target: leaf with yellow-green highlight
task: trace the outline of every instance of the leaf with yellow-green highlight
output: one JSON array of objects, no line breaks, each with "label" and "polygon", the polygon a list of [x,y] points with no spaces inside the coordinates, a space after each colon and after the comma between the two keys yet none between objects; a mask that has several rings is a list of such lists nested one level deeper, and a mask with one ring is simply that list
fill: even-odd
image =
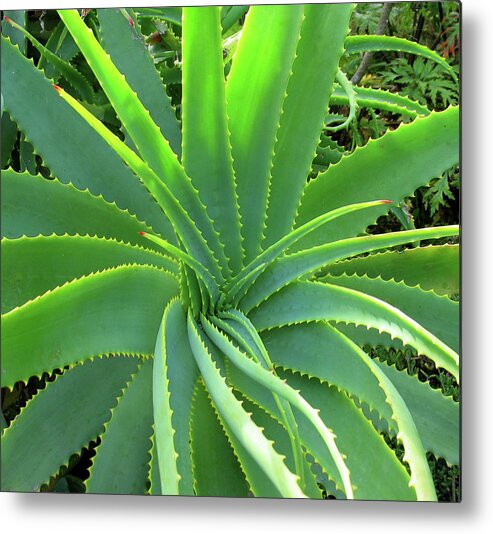
[{"label": "leaf with yellow-green highlight", "polygon": [[147,166],[164,182],[203,235],[213,253],[219,258],[225,256],[217,234],[197,193],[169,144],[136,94],[116,67],[109,56],[98,42],[91,29],[86,26],[76,10],[58,10],[59,15],[71,34],[102,87],[125,128]]},{"label": "leaf with yellow-green highlight", "polygon": [[166,306],[156,340],[152,377],[152,399],[155,443],[153,454],[157,460],[160,493],[167,495],[193,495],[192,452],[190,442],[190,428],[194,390],[199,372],[187,340],[186,317],[182,304],[179,300],[174,299]]},{"label": "leaf with yellow-green highlight", "polygon": [[178,282],[172,275],[156,267],[136,265],[125,265],[77,279],[53,290],[13,310],[2,316],[2,386],[11,387],[15,382],[92,357],[98,354],[119,353],[152,355],[161,315],[164,304],[178,293]]},{"label": "leaf with yellow-green highlight", "polygon": [[[216,365],[203,339],[204,335],[189,313],[188,318],[188,335],[191,348],[207,388],[224,424],[229,435],[233,436],[238,443],[240,451],[245,450],[260,470],[267,477],[274,488],[284,497],[305,497],[297,483],[297,478],[286,466],[283,459],[274,449],[271,442],[265,437],[260,428],[255,425],[250,416],[242,407]],[[243,456],[236,446],[237,455]]]},{"label": "leaf with yellow-green highlight", "polygon": [[[166,237],[173,236],[173,231],[169,223],[152,197],[138,179],[113,150],[105,144],[95,131],[59,98],[51,83],[40,70],[2,35],[1,56],[2,91],[3,101],[6,109],[27,140],[41,157],[45,166],[63,183],[72,183],[74,187],[80,190],[88,189],[94,195],[102,195],[107,202],[115,202],[120,209],[136,215],[139,220],[144,221]],[[60,124],[64,124],[64,132],[60,131]],[[70,135],[64,134],[65,130],[70,131]]]},{"label": "leaf with yellow-green highlight", "polygon": [[349,19],[353,8],[353,4],[306,4],[304,8],[304,15],[300,36],[287,87],[278,129],[272,164],[265,236],[262,247],[266,248],[280,239],[292,229],[301,195],[307,179],[323,127],[336,74],[344,48],[344,40],[348,31]]},{"label": "leaf with yellow-green highlight", "polygon": [[[114,64],[123,75],[128,83],[137,94],[143,104],[177,156],[181,155],[181,132],[180,125],[170,99],[157,71],[147,47],[133,11],[127,8],[130,20],[126,18],[120,9],[106,9],[97,9],[98,19],[100,27],[100,36],[103,47],[109,54]],[[133,26],[129,21],[133,20]]]},{"label": "leaf with yellow-green highlight", "polygon": [[220,236],[228,262],[223,268],[224,274],[237,273],[241,267],[243,254],[241,244],[240,224],[226,110],[223,53],[221,39],[220,8],[215,6],[209,7],[184,7],[183,14],[182,47],[183,67],[182,84],[183,166],[199,194]]},{"label": "leaf with yellow-green highlight", "polygon": [[257,306],[269,296],[296,279],[312,274],[324,268],[337,268],[337,262],[352,256],[389,247],[413,242],[416,239],[432,239],[457,235],[459,231],[458,226],[443,226],[430,228],[343,239],[315,247],[282,257],[267,266],[254,282],[241,300],[239,305],[241,309],[247,312]]},{"label": "leaf with yellow-green highlight", "polygon": [[2,240],[2,314],[44,293],[76,278],[106,269],[129,263],[144,265],[149,264],[158,267],[178,276],[178,264],[169,258],[152,250],[115,240],[90,236],[51,235]]},{"label": "leaf with yellow-green highlight", "polygon": [[[60,235],[69,234],[90,235],[107,238],[113,238],[131,244],[159,250],[157,245],[152,244],[138,233],[154,230],[126,211],[122,211],[114,204],[110,204],[100,196],[96,197],[91,192],[78,190],[71,184],[64,184],[56,179],[49,180],[40,175],[31,175],[27,172],[21,173],[8,169],[2,171],[1,192],[1,223],[2,237],[16,239],[22,236],[34,237],[40,235],[48,236],[54,234]],[[173,233],[165,234],[173,242]],[[44,202],[38,202],[41,197]]]},{"label": "leaf with yellow-green highlight", "polygon": [[[413,195],[415,190],[443,173],[458,161],[459,153],[459,107],[451,107],[444,111],[431,113],[428,117],[419,117],[409,124],[401,124],[396,130],[388,132],[380,138],[369,141],[365,146],[357,148],[352,154],[345,156],[336,164],[332,165],[315,179],[309,182],[305,188],[296,221],[296,226],[300,226],[306,222],[334,208],[374,198],[385,198],[398,202],[407,196]],[[382,215],[386,212],[386,207],[383,206],[348,215],[308,235],[293,246],[291,250],[301,250],[332,241],[361,234]]]},{"label": "leaf with yellow-green highlight", "polygon": [[330,266],[327,271],[336,276],[344,273],[351,274],[366,275],[371,278],[381,277],[385,280],[403,281],[410,286],[418,285],[425,290],[432,290],[438,294],[452,296],[459,293],[460,271],[459,245],[434,245],[413,248],[400,251],[388,251],[357,258],[353,258]]},{"label": "leaf with yellow-green highlight", "polygon": [[355,290],[326,283],[294,282],[271,297],[251,313],[249,317],[258,330],[265,330],[285,325],[321,320],[328,321],[337,321],[376,328],[400,339],[433,360],[437,366],[446,369],[458,380],[459,376],[459,357],[456,352],[414,320],[395,307],[377,298]]},{"label": "leaf with yellow-green highlight", "polygon": [[259,253],[264,230],[271,168],[278,131],[279,119],[299,39],[304,7],[300,5],[276,5],[268,6],[256,5],[249,9],[226,84],[226,97],[234,165],[245,255],[244,263],[248,264]]}]

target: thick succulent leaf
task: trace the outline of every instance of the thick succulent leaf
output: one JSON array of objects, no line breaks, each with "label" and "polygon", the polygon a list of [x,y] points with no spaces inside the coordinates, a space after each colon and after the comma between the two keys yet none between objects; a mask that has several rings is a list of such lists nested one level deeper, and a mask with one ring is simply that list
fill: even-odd
[{"label": "thick succulent leaf", "polygon": [[4,17],[8,17],[16,23],[23,28],[25,28],[26,22],[26,16],[27,12],[24,10],[5,10],[3,13],[3,18],[0,24],[1,28],[2,35],[9,38],[14,45],[18,45],[20,50],[25,54],[26,48],[26,42],[25,35],[19,32],[9,24],[7,22]]},{"label": "thick succulent leaf", "polygon": [[[240,392],[236,392],[238,397],[242,402],[246,410],[252,414],[252,418],[256,425],[262,428],[267,438],[273,441],[275,449],[283,456],[285,457],[288,468],[295,472],[296,464],[296,458],[294,457],[290,439],[288,433],[281,423],[282,417],[278,422],[263,406],[259,406],[245,397]],[[322,497],[320,488],[317,485],[315,473],[312,471],[311,464],[308,460],[304,451],[303,453],[301,467],[303,471],[303,484],[300,479],[300,484],[304,492],[308,497],[318,499]]]},{"label": "thick succulent leaf", "polygon": [[[242,262],[242,254],[239,217],[226,111],[223,57],[221,41],[220,8],[215,6],[183,8],[182,54],[183,58],[182,104],[183,142],[183,166],[197,190],[211,217],[224,245],[229,264],[233,272],[239,272]],[[223,265],[226,272],[228,265]]]},{"label": "thick succulent leaf", "polygon": [[200,496],[214,496],[247,497],[249,488],[237,459],[219,420],[206,389],[201,381],[197,381],[193,401],[192,412],[190,422],[190,431],[193,466],[194,486],[196,494]]},{"label": "thick succulent leaf", "polygon": [[[259,335],[247,317],[237,310],[232,309],[220,314],[221,318],[211,317],[210,318],[214,325],[219,328],[225,333],[250,357],[264,368],[274,373],[274,368],[263,343]],[[307,495],[305,483],[304,452],[301,447],[301,442],[299,436],[298,427],[290,404],[285,398],[281,397],[273,390],[272,395],[281,415],[282,422],[287,432],[291,447],[292,455],[294,459],[294,472],[300,476],[300,486]]]},{"label": "thick succulent leaf", "polygon": [[[460,465],[460,417],[459,404],[450,397],[446,397],[438,390],[431,388],[428,384],[421,382],[416,376],[411,376],[404,371],[399,371],[393,366],[374,360],[392,382],[407,405],[412,415],[426,451],[432,452],[436,457],[444,458],[449,464]],[[397,431],[393,424],[389,426],[393,431]]]},{"label": "thick succulent leaf", "polygon": [[[275,365],[290,369],[336,386],[368,407],[370,411],[377,414],[374,419],[382,430],[390,430],[396,434],[398,429],[392,417],[392,413],[374,376],[365,364],[363,353],[354,350],[354,345],[330,325],[322,323],[311,323],[284,327],[263,333],[262,338]],[[458,443],[458,405],[450,398],[444,397],[440,392],[421,382],[417,378],[376,361],[390,379],[407,404],[426,450],[446,459],[451,464],[457,463],[459,452]]]},{"label": "thick succulent leaf", "polygon": [[423,446],[414,421],[408,407],[396,388],[377,364],[357,346],[332,328],[332,336],[339,337],[338,344],[347,345],[346,353],[352,355],[354,360],[359,359],[368,369],[377,381],[378,385],[385,395],[385,401],[391,408],[391,416],[397,425],[399,430],[396,437],[403,443],[405,450],[404,461],[408,462],[411,472],[410,486],[415,488],[418,500],[436,500],[435,490]]},{"label": "thick succulent leaf", "polygon": [[15,29],[19,31],[29,40],[31,44],[39,53],[46,60],[54,66],[71,86],[78,94],[80,98],[90,103],[93,102],[95,94],[93,88],[85,77],[74,67],[69,63],[60,58],[44,46],[35,38],[21,26],[11,20],[7,17],[6,19]]},{"label": "thick succulent leaf", "polygon": [[[63,184],[57,180],[48,180],[39,175],[34,176],[27,173],[18,173],[9,169],[2,172],[1,218],[2,236],[13,239],[23,236],[78,234],[86,234],[109,238],[114,238],[132,244],[160,249],[141,236],[139,232],[152,230],[149,227],[127,212],[121,211],[116,205],[107,203],[102,197],[96,197],[88,191],[80,191],[70,184]],[[38,202],[41,197],[44,202]]]},{"label": "thick succulent leaf", "polygon": [[[354,90],[358,107],[365,107],[399,114],[415,118],[419,115],[429,115],[430,111],[427,107],[416,102],[405,96],[385,90],[366,87],[360,87],[354,86]],[[338,86],[334,90],[331,95],[330,102],[331,105],[340,105],[345,106],[349,105],[349,99],[342,87]]]},{"label": "thick succulent leaf", "polygon": [[130,265],[115,268],[72,281],[2,316],[2,386],[10,387],[16,382],[55,368],[62,368],[66,365],[103,353],[125,353],[152,354],[163,307],[178,291],[178,283],[172,275],[155,267]]},{"label": "thick succulent leaf", "polygon": [[115,405],[123,387],[137,369],[140,359],[132,357],[112,357],[96,358],[67,370],[53,382],[48,382],[46,388],[42,390],[33,398],[4,432],[2,436],[1,475],[1,491],[38,491],[43,483],[48,482],[49,478],[57,473],[60,466],[67,463],[71,455],[77,453],[104,431],[103,425],[111,416],[110,409]]},{"label": "thick succulent leaf", "polygon": [[385,280],[392,279],[396,281],[402,281],[411,286],[418,285],[425,290],[433,290],[436,294],[449,295],[456,295],[459,291],[459,245],[439,245],[406,249],[400,252],[390,251],[344,261],[330,266],[328,270],[332,275],[349,274],[367,275],[371,278],[381,277]]},{"label": "thick succulent leaf", "polygon": [[237,367],[251,378],[287,401],[310,421],[319,434],[333,459],[340,476],[347,498],[353,498],[352,488],[348,469],[340,452],[331,429],[326,427],[320,418],[317,411],[302,397],[294,390],[288,386],[275,375],[247,356],[240,350],[208,320],[202,317],[202,325],[208,337],[227,357]]},{"label": "thick succulent leaf", "polygon": [[296,50],[296,57],[293,63],[280,118],[271,173],[270,189],[265,234],[264,249],[276,242],[292,229],[301,195],[314,157],[327,111],[329,99],[341,56],[344,49],[344,42],[348,29],[349,18],[353,8],[352,4],[339,5],[333,4],[321,5],[305,5],[299,43]]},{"label": "thick succulent leaf", "polygon": [[275,366],[291,369],[336,386],[368,405],[371,410],[378,410],[381,416],[387,420],[391,419],[391,411],[385,403],[385,398],[375,379],[357,353],[353,351],[349,341],[333,327],[325,323],[310,323],[306,324],[291,325],[267,331],[262,333],[262,339]]},{"label": "thick succulent leaf", "polygon": [[153,405],[155,436],[155,452],[159,467],[159,486],[161,494],[170,495],[174,494],[193,495],[193,481],[189,428],[194,387],[198,376],[198,370],[187,339],[186,317],[180,300],[172,300],[165,310],[157,338],[154,354],[153,381]]},{"label": "thick succulent leaf", "polygon": [[414,320],[384,301],[358,291],[333,285],[308,282],[294,282],[274,295],[250,313],[250,319],[259,331],[295,323],[320,320],[345,322],[355,324],[362,324],[390,333],[393,337],[397,337],[434,361],[438,367],[442,367],[447,370],[458,380],[459,376],[459,356],[448,346]]},{"label": "thick succulent leaf", "polygon": [[88,236],[53,236],[23,237],[15,240],[3,239],[1,248],[2,268],[2,314],[69,281],[91,273],[124,264],[133,263],[144,265],[151,264],[178,276],[178,266],[173,260],[153,251],[114,240]]},{"label": "thick succulent leaf", "polygon": [[[330,211],[318,217],[291,231],[286,235],[270,246],[253,260],[225,287],[229,295],[234,298],[239,289],[246,291],[250,285],[255,282],[256,277],[252,277],[253,273],[261,269],[263,265],[269,265],[278,257],[282,254],[293,244],[322,226],[335,219],[356,211],[368,209],[377,205],[384,204],[389,204],[390,201],[384,200],[377,200],[377,201],[361,203],[341,207],[335,210]],[[247,278],[250,278],[248,284],[244,283]]]},{"label": "thick succulent leaf", "polygon": [[[173,233],[169,224],[159,208],[145,188],[120,159],[78,115],[61,100],[41,71],[35,68],[31,60],[26,59],[8,40],[2,37],[2,93],[6,108],[28,140],[43,159],[44,164],[64,183],[71,182],[78,189],[88,189],[95,195],[103,195],[108,202],[116,202],[121,209],[127,209],[153,227],[155,231],[172,238]],[[86,153],[81,147],[90,147],[90,153]],[[65,131],[60,133],[60,124],[64,125]]]},{"label": "thick succulent leaf", "polygon": [[443,58],[439,54],[427,47],[418,43],[400,37],[381,35],[356,35],[347,37],[345,44],[346,54],[352,54],[364,52],[387,51],[394,51],[408,53],[418,55],[434,61],[448,71],[451,76],[456,80],[456,76],[451,65]]},{"label": "thick succulent leaf", "polygon": [[247,312],[259,304],[268,297],[292,281],[321,269],[343,259],[356,255],[380,249],[412,242],[417,239],[425,239],[438,238],[457,234],[459,230],[457,226],[447,226],[374,235],[344,239],[316,247],[283,257],[266,267],[265,271],[259,274],[255,282],[241,301],[240,305],[241,309]]},{"label": "thick succulent leaf", "polygon": [[433,291],[425,291],[418,286],[414,287],[407,286],[404,282],[396,282],[392,280],[384,280],[380,278],[371,279],[366,276],[350,275],[343,275],[337,276],[326,275],[322,281],[332,284],[354,289],[375,297],[390,304],[410,317],[444,342],[455,351],[459,352],[459,335],[460,331],[459,318],[459,303],[452,301],[445,296],[436,295]]},{"label": "thick succulent leaf", "polygon": [[320,410],[320,416],[327,426],[333,427],[340,448],[345,457],[354,487],[355,499],[382,500],[416,500],[416,492],[409,487],[410,478],[405,468],[362,412],[346,395],[335,387],[328,387],[316,379],[310,379],[296,374],[286,373],[281,375],[292,387],[296,389],[315,407]]},{"label": "thick succulent leaf", "polygon": [[[64,26],[63,22],[59,22],[50,34],[45,46],[59,57],[68,62],[72,60],[76,56],[79,51],[76,45],[68,31]],[[56,83],[61,75],[54,65],[46,62],[44,57],[40,57],[37,67],[44,70],[46,76],[51,79]]]},{"label": "thick succulent leaf", "polygon": [[[204,343],[203,335],[189,313],[188,318],[188,335],[193,353],[209,392],[222,420],[228,434],[233,434],[240,445],[256,462],[280,494],[285,497],[305,497],[297,483],[297,477],[288,470],[283,459],[274,449],[271,442],[264,436],[261,430],[253,422],[250,415],[244,410],[221,374]],[[236,446],[237,454],[244,466],[243,456]],[[253,491],[256,487],[252,486]]]},{"label": "thick succulent leaf", "polygon": [[181,151],[181,130],[169,97],[154,65],[136,19],[131,10],[126,9],[134,24],[132,25],[119,9],[98,9],[98,19],[100,26],[100,37],[103,46],[110,56],[114,64],[123,75],[155,122],[175,153],[179,156]]},{"label": "thick succulent leaf", "polygon": [[121,494],[144,494],[147,486],[150,442],[152,431],[152,359],[143,362],[136,374],[132,376],[118,400],[118,404],[112,409],[111,419],[105,423],[104,433],[101,437],[101,442],[96,449],[96,455],[89,471],[90,475],[86,483],[87,493]]},{"label": "thick succulent leaf", "polygon": [[[392,495],[400,494],[402,499],[412,500],[416,498],[415,493],[407,487],[410,478],[405,469],[398,461],[395,456],[362,413],[343,393],[334,387],[329,388],[326,384],[321,384],[319,379],[304,377],[285,372],[282,368],[277,368],[283,379],[287,379],[289,384],[307,398],[312,405],[320,410],[320,415],[327,426],[334,429],[338,444],[345,455],[354,489],[354,498],[392,499]],[[297,414],[297,421],[300,427],[300,436],[304,446],[308,452],[322,468],[339,490],[343,489],[337,469],[322,440],[305,418]],[[228,365],[228,376],[237,389],[258,404],[277,420],[281,422],[281,417],[269,391],[232,366]],[[370,372],[370,377],[375,383],[374,387],[378,390],[385,405],[385,397]],[[367,458],[379,459],[370,463]],[[386,410],[391,413],[387,404]]]},{"label": "thick succulent leaf", "polygon": [[81,19],[77,11],[71,10],[60,10],[59,15],[71,33],[101,85],[144,161],[163,181],[202,233],[212,251],[219,257],[224,254],[218,236],[196,191],[168,142],[163,136],[147,110],[96,39],[92,32]]},{"label": "thick succulent leaf", "polygon": [[271,165],[277,136],[280,115],[299,37],[303,14],[303,5],[267,6],[257,5],[249,9],[227,81],[226,88],[227,108],[238,194],[246,263],[250,262],[259,253],[265,222]]},{"label": "thick succulent leaf", "polygon": [[[83,117],[105,140],[122,158],[142,180],[169,219],[184,246],[202,265],[207,266],[219,279],[221,275],[215,259],[208,247],[205,240],[193,221],[169,189],[146,163],[139,158],[133,151],[108,128],[77,101],[60,88],[56,87],[61,97]],[[155,242],[164,248],[175,254],[186,254],[158,236],[146,235],[147,238]]]},{"label": "thick succulent leaf", "polygon": [[[429,116],[417,119],[409,124],[401,124],[397,130],[390,131],[380,138],[369,141],[364,147],[358,148],[350,155],[343,156],[341,160],[308,184],[301,202],[296,224],[298,226],[334,208],[357,202],[378,198],[386,198],[399,202],[403,197],[412,195],[416,189],[442,173],[457,162],[459,153],[458,145],[459,111],[457,107],[452,107],[442,112],[433,112]],[[349,215],[332,223],[314,232],[297,243],[294,248],[299,250],[323,243],[357,235],[362,232],[380,216],[386,212],[387,207],[381,206]]]}]

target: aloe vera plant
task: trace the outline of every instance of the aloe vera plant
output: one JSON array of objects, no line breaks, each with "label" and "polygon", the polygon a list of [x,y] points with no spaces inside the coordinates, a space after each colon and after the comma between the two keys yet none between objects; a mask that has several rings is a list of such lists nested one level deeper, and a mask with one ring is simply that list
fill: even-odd
[{"label": "aloe vera plant", "polygon": [[[10,389],[35,377],[44,378],[43,385],[2,432],[2,491],[37,491],[56,480],[73,455],[97,440],[86,486],[86,492],[321,498],[324,492],[350,499],[436,500],[436,493],[426,455],[428,451],[452,464],[459,464],[458,404],[416,377],[370,357],[362,348],[365,344],[408,345],[459,381],[458,304],[449,297],[458,292],[458,245],[411,247],[400,253],[391,247],[458,235],[457,225],[369,235],[365,229],[402,200],[458,162],[458,108],[433,113],[406,98],[375,90],[355,90],[338,68],[343,54],[397,46],[444,64],[440,56],[402,40],[347,37],[351,4],[252,6],[248,12],[225,78],[220,7],[183,8],[181,20],[182,94],[180,121],[153,64],[134,12],[127,10],[98,9],[98,27],[90,29],[77,11],[59,11],[61,28],[81,52],[99,86],[90,83],[70,62],[27,35],[52,73],[49,79],[8,37],[2,37],[2,107],[51,174],[50,178],[7,168],[2,173],[2,387]],[[333,102],[395,110],[415,119],[354,151],[307,183],[329,107]],[[102,121],[99,85],[121,122],[120,133]],[[405,452],[400,460],[383,436],[396,437]],[[13,22],[19,36],[27,31]]]}]

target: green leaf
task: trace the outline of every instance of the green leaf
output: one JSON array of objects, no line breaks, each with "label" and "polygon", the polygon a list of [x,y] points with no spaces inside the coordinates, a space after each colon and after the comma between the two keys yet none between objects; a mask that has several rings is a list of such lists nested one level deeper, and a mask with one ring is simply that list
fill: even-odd
[{"label": "green leaf", "polygon": [[20,32],[29,40],[32,45],[39,53],[43,57],[54,66],[71,86],[79,95],[84,100],[90,103],[94,102],[94,91],[92,87],[85,77],[75,68],[69,63],[60,58],[44,46],[20,25],[9,19],[8,20],[10,25]]},{"label": "green leaf", "polygon": [[[373,419],[379,430],[397,433],[398,429],[384,395],[375,378],[365,364],[363,353],[355,351],[353,345],[333,327],[325,323],[310,323],[288,326],[264,332],[262,338],[275,366],[290,369],[308,377],[313,377],[345,391],[354,398],[373,414],[377,414]],[[385,364],[375,360],[395,386],[407,404],[426,450],[446,459],[451,464],[457,464],[459,458],[458,435],[457,427],[459,419],[458,405],[453,399],[444,397],[439,391],[431,388],[428,384],[420,382],[416,376],[411,376]]]},{"label": "green leaf", "polygon": [[[360,87],[354,86],[354,90],[356,95],[356,101],[359,107],[365,107],[399,114],[415,118],[419,115],[429,115],[430,111],[427,107],[420,104],[405,96],[380,89],[376,89],[367,87]],[[330,100],[330,105],[348,106],[349,100],[342,87],[334,87]]]},{"label": "green leaf", "polygon": [[[296,223],[299,226],[323,213],[334,208],[374,198],[386,198],[398,202],[403,198],[413,194],[416,188],[427,183],[457,162],[459,152],[458,143],[459,111],[456,106],[439,113],[433,112],[427,117],[419,118],[407,125],[401,124],[397,130],[388,132],[383,136],[368,143],[342,159],[307,185],[301,203]],[[299,250],[347,237],[352,237],[364,231],[368,225],[373,224],[379,216],[385,213],[387,207],[384,206],[349,215],[307,236],[294,247]]]},{"label": "green leaf", "polygon": [[438,54],[429,48],[412,41],[400,37],[381,35],[356,35],[347,37],[345,43],[346,54],[352,54],[365,52],[386,51],[393,51],[409,53],[421,56],[431,60],[443,67],[452,77],[456,82],[457,78],[452,67],[447,61]]},{"label": "green leaf", "polygon": [[458,380],[459,357],[452,349],[416,322],[396,308],[376,298],[357,291],[332,285],[309,282],[295,282],[276,293],[250,314],[250,319],[259,331],[299,322],[306,322],[319,320],[336,321],[365,325],[390,333],[393,337],[397,337],[434,361],[438,367],[442,367],[447,370]]},{"label": "green leaf", "polygon": [[18,45],[21,52],[25,54],[26,48],[26,42],[25,35],[15,30],[4,18],[8,17],[23,28],[25,29],[27,12],[26,10],[5,10],[3,13],[3,19],[1,22],[1,31],[4,36],[10,39],[13,45]]},{"label": "green leaf", "polygon": [[[411,376],[404,371],[399,371],[395,368],[377,360],[374,360],[392,382],[407,405],[412,415],[426,451],[432,452],[436,457],[444,458],[450,465],[460,465],[460,413],[459,404],[450,397],[446,397],[438,390],[432,388],[426,383],[421,382],[416,376]],[[391,424],[392,431],[397,432],[396,428]]]},{"label": "green leaf", "polygon": [[[252,414],[252,418],[256,425],[262,428],[264,433],[268,439],[272,440],[275,448],[279,453],[286,458],[286,464],[291,471],[295,472],[296,464],[296,459],[293,455],[293,451],[288,433],[282,424],[282,419],[279,421],[262,406],[258,406],[253,402],[245,397],[240,392],[236,392],[246,410]],[[302,449],[301,467],[303,470],[303,476],[304,484],[302,487],[304,493],[310,498],[318,499],[322,498],[321,491],[317,484],[315,473],[313,472],[311,463],[307,458],[306,454]],[[301,440],[299,444],[301,450]]]},{"label": "green leaf", "polygon": [[168,495],[178,494],[185,495],[193,495],[193,482],[190,437],[190,424],[192,413],[192,399],[198,371],[194,358],[187,340],[186,319],[181,302],[173,299],[165,310],[157,338],[154,354],[153,379],[153,406],[155,433],[155,453],[159,467],[159,486],[161,494]]},{"label": "green leaf", "polygon": [[206,389],[201,381],[197,381],[193,401],[192,412],[190,422],[194,483],[195,492],[198,496],[241,497],[248,497],[248,487],[238,461],[216,414]]},{"label": "green leaf", "polygon": [[[64,183],[70,182],[78,189],[89,189],[93,195],[103,195],[106,201],[115,202],[122,209],[127,209],[165,236],[173,236],[173,231],[156,203],[135,176],[120,159],[79,116],[62,101],[42,72],[35,68],[31,60],[26,59],[8,40],[2,37],[1,53],[2,57],[2,93],[5,105],[12,118],[43,160],[45,166]],[[90,147],[89,154],[80,147]],[[60,131],[60,124],[64,125],[64,132]],[[70,135],[65,135],[65,131],[70,131]]]},{"label": "green leaf", "polygon": [[195,322],[189,313],[188,318],[188,335],[192,351],[212,399],[222,419],[231,430],[227,433],[232,433],[243,448],[252,456],[280,494],[285,497],[304,497],[297,483],[297,477],[287,469],[282,458],[273,448],[271,442],[266,439],[261,430],[253,422],[250,415],[242,409],[241,403],[237,401],[228,385],[213,361]]},{"label": "green leaf", "polygon": [[[231,270],[235,273],[240,270],[242,262],[242,254],[239,216],[226,112],[224,73],[221,39],[221,31],[218,7],[191,7],[183,9],[183,80],[182,84],[183,160],[184,168],[198,192],[222,240]],[[224,274],[229,274],[227,264],[222,266]]]},{"label": "green leaf", "polygon": [[353,498],[352,486],[349,476],[349,472],[336,443],[332,430],[326,427],[320,419],[317,411],[309,404],[294,390],[288,386],[276,376],[248,357],[243,353],[223,334],[210,322],[202,316],[202,325],[208,337],[232,363],[251,378],[275,393],[287,401],[304,415],[316,429],[333,459],[342,481],[347,498]]},{"label": "green leaf", "polygon": [[405,468],[362,412],[347,396],[336,387],[328,387],[317,380],[290,373],[281,374],[292,387],[298,390],[312,405],[320,410],[320,416],[324,422],[334,430],[341,451],[345,456],[355,490],[355,499],[382,500],[416,500],[416,492],[409,487],[410,478]]},{"label": "green leaf", "polygon": [[104,433],[101,437],[101,442],[96,449],[96,455],[89,471],[90,475],[86,483],[87,493],[126,494],[141,495],[145,493],[148,475],[149,452],[151,444],[150,438],[152,433],[152,389],[152,360],[143,361],[141,366],[131,378],[118,400],[118,404],[112,409],[111,419],[105,423]]},{"label": "green leaf", "polygon": [[344,42],[348,29],[349,18],[353,8],[352,4],[340,5],[314,5],[304,6],[304,16],[300,37],[287,88],[278,130],[272,167],[265,236],[263,247],[267,247],[280,239],[292,229],[300,199],[316,150],[326,114],[339,61],[344,49]]},{"label": "green leaf", "polygon": [[137,369],[140,359],[131,357],[117,357],[113,356],[91,360],[67,370],[53,382],[48,382],[45,389],[38,392],[11,424],[2,434],[1,477],[1,491],[38,491],[43,483],[48,482],[49,478],[56,474],[61,465],[67,464],[71,455],[77,453],[104,431],[103,425],[111,416],[110,409],[116,404],[116,400],[125,384]]},{"label": "green leaf", "polygon": [[2,314],[46,292],[73,279],[98,271],[124,264],[135,263],[143,265],[150,264],[178,275],[178,266],[174,261],[153,251],[113,240],[88,236],[59,236],[54,235],[47,237],[41,236],[11,240],[7,239],[2,240]]},{"label": "green leaf", "polygon": [[154,267],[129,265],[115,268],[75,280],[17,308],[2,316],[2,386],[11,387],[17,380],[26,380],[31,376],[100,354],[111,353],[152,354],[160,317],[164,304],[178,292],[178,283],[170,274]]},{"label": "green leaf", "polygon": [[164,136],[168,140],[173,151],[179,156],[181,152],[181,130],[169,97],[161,81],[138,25],[131,11],[127,9],[131,18],[135,22],[133,27],[119,9],[98,9],[98,19],[100,26],[100,34],[102,45],[109,54],[113,62],[135,92],[145,108],[149,110],[150,115]]},{"label": "green leaf", "polygon": [[[24,235],[32,237],[39,235],[85,234],[121,240],[134,245],[149,246],[161,250],[152,244],[138,233],[151,230],[148,226],[141,222],[134,216],[120,210],[116,205],[107,203],[102,197],[96,197],[88,191],[80,191],[70,184],[65,185],[57,180],[48,180],[39,175],[33,176],[27,173],[17,173],[9,169],[2,172],[1,218],[2,235],[11,239],[19,238]],[[44,201],[38,202],[41,197]]]},{"label": "green leaf", "polygon": [[270,172],[279,123],[279,118],[297,46],[303,14],[303,6],[265,6],[257,5],[249,9],[227,81],[226,96],[234,164],[245,252],[245,263],[250,262],[259,252],[264,229],[269,188]]},{"label": "green leaf", "polygon": [[457,226],[446,226],[376,235],[344,239],[309,249],[280,258],[268,266],[258,277],[255,282],[241,301],[240,306],[242,310],[248,312],[268,297],[292,281],[328,266],[337,266],[336,262],[355,255],[388,247],[412,242],[417,239],[427,239],[438,238],[457,234],[459,230]]},{"label": "green leaf", "polygon": [[329,272],[337,276],[344,273],[349,274],[368,275],[371,279],[379,276],[385,280],[403,281],[410,286],[418,285],[425,290],[432,290],[438,294],[453,296],[459,292],[459,245],[433,245],[435,246],[418,247],[401,251],[390,251],[359,258],[355,258],[329,266]]},{"label": "green leaf", "polygon": [[386,302],[403,312],[444,342],[455,351],[459,352],[459,334],[460,330],[459,319],[459,303],[452,301],[446,297],[437,295],[431,291],[425,291],[418,286],[414,287],[407,286],[404,282],[396,282],[392,280],[384,280],[380,278],[371,279],[366,276],[348,275],[343,274],[339,276],[328,275],[322,279],[323,282],[357,290]]},{"label": "green leaf", "polygon": [[[293,230],[260,254],[245,267],[226,287],[226,291],[229,295],[227,296],[234,298],[239,289],[246,291],[249,284],[253,284],[257,277],[252,277],[253,273],[260,269],[264,265],[269,265],[292,245],[322,226],[335,219],[356,211],[367,209],[382,204],[389,204],[388,200],[377,200],[377,201],[361,203],[342,207],[324,214]],[[250,278],[248,284],[246,283],[247,278]]]},{"label": "green leaf", "polygon": [[111,59],[97,41],[91,30],[82,21],[77,11],[71,10],[60,10],[59,15],[71,33],[101,85],[107,96],[146,164],[164,182],[203,235],[211,250],[220,258],[223,252],[218,236],[197,193],[176,156],[152,119],[148,111],[113,63]]}]

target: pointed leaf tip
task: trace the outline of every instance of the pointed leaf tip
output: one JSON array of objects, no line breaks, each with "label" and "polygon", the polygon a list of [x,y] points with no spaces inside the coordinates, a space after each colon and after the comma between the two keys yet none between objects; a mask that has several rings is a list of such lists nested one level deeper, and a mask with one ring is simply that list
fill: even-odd
[{"label": "pointed leaf tip", "polygon": [[142,236],[145,236],[145,232],[141,231],[139,231],[138,234]]},{"label": "pointed leaf tip", "polygon": [[11,24],[12,22],[11,20],[8,16],[4,15],[3,20],[8,23]]},{"label": "pointed leaf tip", "polygon": [[63,89],[59,86],[55,84],[53,84],[53,88],[58,92],[61,92],[62,90]]},{"label": "pointed leaf tip", "polygon": [[381,203],[384,204],[390,204],[394,202],[391,200],[382,200]]}]

